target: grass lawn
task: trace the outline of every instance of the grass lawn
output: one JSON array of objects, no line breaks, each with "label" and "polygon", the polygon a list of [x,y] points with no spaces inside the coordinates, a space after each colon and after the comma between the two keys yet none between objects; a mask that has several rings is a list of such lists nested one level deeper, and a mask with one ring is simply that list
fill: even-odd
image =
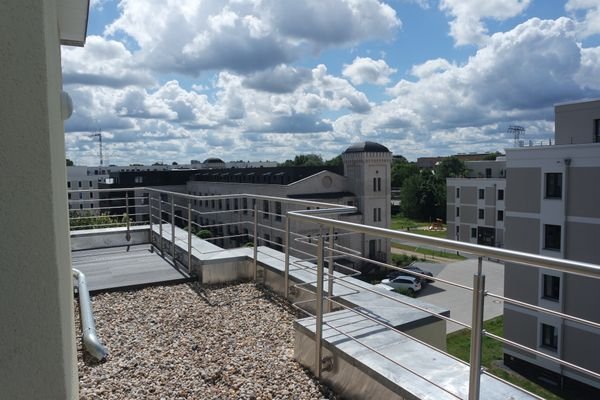
[{"label": "grass lawn", "polygon": [[424,221],[418,221],[399,215],[393,215],[391,218],[391,229],[397,230],[402,229],[414,229],[420,227],[425,227],[430,225],[430,222]]},{"label": "grass lawn", "polygon": [[[490,373],[499,377],[542,397],[551,400],[561,400],[562,398],[557,396],[538,385],[528,380],[517,374],[509,372],[505,369],[496,366],[497,362],[503,360],[502,344],[486,336],[483,340],[482,363]],[[468,362],[470,357],[470,330],[466,329],[447,335],[447,352],[463,360]],[[501,316],[484,323],[484,329],[489,332],[503,337],[503,317]]]},{"label": "grass lawn", "polygon": [[449,259],[460,260],[465,260],[466,257],[459,255],[452,251],[436,250],[429,249],[416,246],[396,243],[392,243],[391,246],[399,249],[418,253],[423,254],[424,257],[429,256],[433,258],[437,257],[441,257]]}]

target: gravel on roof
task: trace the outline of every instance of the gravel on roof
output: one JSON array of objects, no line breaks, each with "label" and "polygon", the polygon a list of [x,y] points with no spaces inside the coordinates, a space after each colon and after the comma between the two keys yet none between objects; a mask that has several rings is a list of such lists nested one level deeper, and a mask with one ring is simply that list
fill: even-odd
[{"label": "gravel on roof", "polygon": [[293,359],[294,334],[292,323],[296,315],[286,302],[277,296],[250,283],[206,286],[193,283],[168,286],[152,287],[134,291],[106,293],[93,296],[92,303],[98,336],[109,349],[109,357],[105,363],[97,363],[83,351],[78,338],[78,359],[80,390],[80,399],[312,399],[337,398],[330,390],[322,385]]}]

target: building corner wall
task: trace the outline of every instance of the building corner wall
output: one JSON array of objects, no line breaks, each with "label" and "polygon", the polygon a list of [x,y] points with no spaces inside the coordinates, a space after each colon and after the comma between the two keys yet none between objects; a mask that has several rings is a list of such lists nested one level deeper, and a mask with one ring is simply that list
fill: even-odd
[{"label": "building corner wall", "polygon": [[60,107],[61,69],[57,9],[56,0],[25,0],[18,2],[4,2],[0,4],[0,69],[4,73],[0,84],[0,129],[3,141],[0,151],[0,166],[4,172],[0,184],[0,222],[5,233],[0,243],[0,252],[2,256],[0,289],[0,383],[3,398],[18,399],[46,398],[65,399],[78,399],[78,380],[76,358],[72,281],[69,244],[64,143],[64,130]]}]

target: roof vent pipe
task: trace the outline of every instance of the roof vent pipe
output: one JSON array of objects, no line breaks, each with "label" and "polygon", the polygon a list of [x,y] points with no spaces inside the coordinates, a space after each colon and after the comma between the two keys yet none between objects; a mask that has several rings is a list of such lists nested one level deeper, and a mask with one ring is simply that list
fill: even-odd
[{"label": "roof vent pipe", "polygon": [[107,350],[97,337],[89,293],[84,274],[80,271],[74,268],[72,268],[73,276],[77,281],[79,300],[80,315],[82,330],[82,340],[85,350],[98,361],[103,361],[107,358],[108,352]]}]

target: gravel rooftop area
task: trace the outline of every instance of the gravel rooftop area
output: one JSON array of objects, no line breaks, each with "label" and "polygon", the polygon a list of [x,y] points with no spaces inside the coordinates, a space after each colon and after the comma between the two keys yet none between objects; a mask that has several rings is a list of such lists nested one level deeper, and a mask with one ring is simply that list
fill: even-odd
[{"label": "gravel rooftop area", "polygon": [[[293,310],[277,296],[250,283],[212,286],[204,286],[195,283],[170,286],[151,287],[136,291],[107,293],[94,296],[92,302],[98,335],[109,351],[107,362],[97,363],[83,351],[78,338],[78,361],[81,399],[310,399],[337,398],[326,388],[321,385],[293,359],[294,335],[292,321],[296,316]],[[76,330],[80,333],[78,311],[76,307]]]}]

